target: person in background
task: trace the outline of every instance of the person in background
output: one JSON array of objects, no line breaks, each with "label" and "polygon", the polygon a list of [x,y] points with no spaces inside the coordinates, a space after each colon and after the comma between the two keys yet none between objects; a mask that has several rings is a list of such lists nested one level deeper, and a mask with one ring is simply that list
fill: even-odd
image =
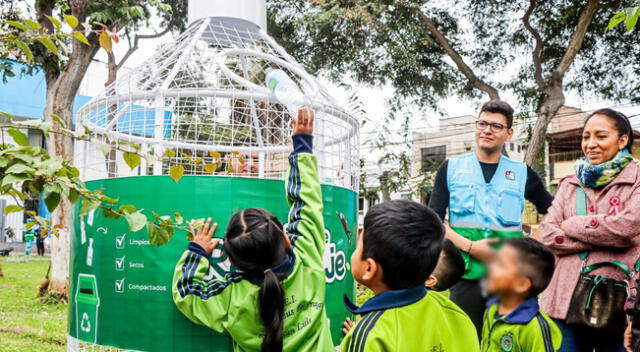
[{"label": "person in background", "polygon": [[[585,123],[582,134],[582,150],[585,156],[575,162],[576,175],[568,177],[561,182],[552,206],[541,224],[541,239],[557,256],[556,270],[548,288],[542,295],[541,304],[543,310],[556,321],[563,334],[562,352],[623,352],[623,331],[605,331],[584,326],[568,325],[566,321],[573,295],[583,268],[593,263],[619,261],[632,268],[640,255],[639,237],[640,221],[640,169],[635,163],[631,154],[634,140],[631,124],[625,114],[609,109],[601,109],[590,114]],[[590,273],[621,281],[628,279],[621,269],[611,265],[606,265]],[[577,197],[586,197],[586,215],[578,215]],[[580,253],[589,253],[583,264]],[[578,192],[579,188],[585,191]]]},{"label": "person in background", "polygon": [[469,315],[480,335],[486,303],[486,298],[482,291],[480,283],[485,276],[486,270],[485,264],[493,257],[495,244],[502,239],[522,236],[522,216],[525,198],[532,202],[540,214],[546,214],[553,200],[537,173],[525,164],[510,159],[502,154],[505,143],[513,138],[513,108],[504,101],[493,100],[483,104],[478,118],[475,122],[476,130],[475,134],[476,148],[475,152],[445,161],[437,172],[429,205],[444,221],[448,209],[449,220],[446,235],[462,253],[466,264],[466,272],[462,280],[451,289],[451,299]]},{"label": "person in background", "polygon": [[375,205],[366,213],[363,231],[359,234],[356,249],[351,258],[351,269],[354,279],[371,290],[376,295],[359,307],[352,303],[345,297],[345,304],[349,312],[363,316],[346,335],[341,344],[341,352],[401,351],[405,352],[422,351],[479,352],[478,340],[473,324],[464,312],[446,297],[435,291],[428,291],[424,285],[434,269],[439,259],[445,230],[438,216],[429,208],[416,202],[404,200],[394,200]]},{"label": "person in background", "polygon": [[487,289],[488,293],[496,296],[489,301],[489,307],[485,313],[481,347],[482,352],[555,352],[560,348],[562,337],[561,332],[552,319],[539,310],[538,296],[547,286],[553,274],[555,262],[555,258],[552,252],[541,243],[531,238],[508,238],[489,266],[487,281]]},{"label": "person in background", "polygon": [[46,233],[42,233],[42,232],[38,227],[35,234],[37,250],[37,254],[40,256],[44,256],[45,252],[45,243]]}]

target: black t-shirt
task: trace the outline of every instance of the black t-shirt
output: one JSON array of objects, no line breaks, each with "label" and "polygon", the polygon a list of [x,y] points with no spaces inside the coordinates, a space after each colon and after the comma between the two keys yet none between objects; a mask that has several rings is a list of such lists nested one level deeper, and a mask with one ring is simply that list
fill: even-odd
[{"label": "black t-shirt", "polygon": [[[535,205],[537,210],[541,214],[546,214],[553,201],[553,197],[546,189],[539,175],[527,165],[528,175],[525,190],[525,198]],[[429,205],[444,221],[449,205],[450,195],[447,183],[447,178],[448,160],[441,165],[436,175],[433,190],[429,201]],[[498,167],[497,163],[493,164],[480,162],[485,182],[489,183],[493,177]]]}]

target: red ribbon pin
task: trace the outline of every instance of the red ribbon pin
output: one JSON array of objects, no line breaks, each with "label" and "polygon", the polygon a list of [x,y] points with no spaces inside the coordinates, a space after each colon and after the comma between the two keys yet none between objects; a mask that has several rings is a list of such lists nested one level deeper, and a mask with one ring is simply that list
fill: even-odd
[{"label": "red ribbon pin", "polygon": [[620,207],[621,201],[620,197],[616,196],[614,196],[610,198],[610,205],[609,214],[612,215],[618,215],[620,212],[619,205]]}]

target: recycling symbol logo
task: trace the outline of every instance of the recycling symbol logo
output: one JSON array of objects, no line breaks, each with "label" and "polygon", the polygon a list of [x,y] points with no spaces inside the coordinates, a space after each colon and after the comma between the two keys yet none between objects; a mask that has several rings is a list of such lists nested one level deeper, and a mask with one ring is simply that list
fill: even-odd
[{"label": "recycling symbol logo", "polygon": [[81,330],[86,333],[90,332],[91,330],[91,323],[90,323],[88,314],[85,312],[82,317],[81,324]]}]

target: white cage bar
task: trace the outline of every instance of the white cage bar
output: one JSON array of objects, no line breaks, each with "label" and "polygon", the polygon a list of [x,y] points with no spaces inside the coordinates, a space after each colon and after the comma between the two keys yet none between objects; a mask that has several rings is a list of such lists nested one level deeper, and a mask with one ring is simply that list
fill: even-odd
[{"label": "white cage bar", "polygon": [[159,157],[171,150],[175,162],[187,163],[185,175],[201,175],[205,174],[276,179],[283,179],[286,169],[287,155],[291,149],[291,115],[271,95],[265,85],[265,74],[270,69],[280,69],[289,74],[305,95],[305,105],[313,109],[316,117],[315,152],[318,156],[322,183],[358,190],[358,122],[334,100],[320,82],[309,74],[256,24],[242,19],[226,17],[207,17],[196,21],[172,43],[161,48],[144,64],[128,73],[82,107],[77,114],[77,131],[87,131],[97,140],[126,148],[139,148],[140,154],[153,154],[132,170],[125,164],[120,151],[104,156],[94,143],[78,142],[75,148],[76,160],[85,180],[143,175],[166,175],[171,164]]}]

